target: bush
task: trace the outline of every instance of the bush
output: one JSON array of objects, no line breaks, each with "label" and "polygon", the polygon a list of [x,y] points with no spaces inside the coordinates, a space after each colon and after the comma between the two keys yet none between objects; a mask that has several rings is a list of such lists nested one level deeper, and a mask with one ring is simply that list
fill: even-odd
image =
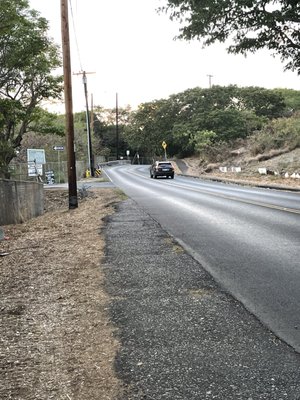
[{"label": "bush", "polygon": [[300,146],[300,115],[297,115],[291,118],[283,118],[271,121],[263,127],[263,129],[248,139],[251,146],[251,154],[255,156],[255,155],[264,153],[276,149],[283,149],[285,148],[291,151],[292,150]]}]

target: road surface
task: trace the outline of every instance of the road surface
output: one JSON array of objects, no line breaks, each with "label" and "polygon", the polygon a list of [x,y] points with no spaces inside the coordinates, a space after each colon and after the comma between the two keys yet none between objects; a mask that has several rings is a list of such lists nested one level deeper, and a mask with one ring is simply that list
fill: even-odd
[{"label": "road surface", "polygon": [[296,351],[300,352],[300,199],[300,193],[246,187],[212,182],[192,178],[176,176],[174,180],[168,179],[150,179],[148,167],[124,165],[106,169],[105,171],[110,180],[140,205],[199,262],[204,266],[221,285],[242,303],[278,336],[292,346]]}]

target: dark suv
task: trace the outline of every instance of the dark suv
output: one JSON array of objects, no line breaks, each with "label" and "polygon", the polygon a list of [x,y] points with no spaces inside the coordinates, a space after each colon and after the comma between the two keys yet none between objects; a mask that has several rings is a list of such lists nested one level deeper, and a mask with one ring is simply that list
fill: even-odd
[{"label": "dark suv", "polygon": [[156,178],[159,176],[163,176],[167,178],[170,177],[173,179],[174,179],[174,169],[170,161],[156,161],[150,168],[150,177],[152,178]]}]

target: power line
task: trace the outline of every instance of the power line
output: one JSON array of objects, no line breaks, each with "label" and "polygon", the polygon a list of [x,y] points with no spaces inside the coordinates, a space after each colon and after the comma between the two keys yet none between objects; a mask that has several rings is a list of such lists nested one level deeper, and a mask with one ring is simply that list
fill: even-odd
[{"label": "power line", "polygon": [[73,29],[74,33],[75,40],[77,52],[78,60],[79,60],[80,70],[83,71],[81,59],[80,54],[78,42],[77,37],[75,23],[73,11],[72,4],[72,0],[69,0],[71,13]]}]

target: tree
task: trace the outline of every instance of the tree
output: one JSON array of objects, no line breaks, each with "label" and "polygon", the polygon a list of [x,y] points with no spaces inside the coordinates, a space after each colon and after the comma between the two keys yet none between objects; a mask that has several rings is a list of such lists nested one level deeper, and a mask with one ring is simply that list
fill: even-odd
[{"label": "tree", "polygon": [[214,142],[228,142],[240,137],[244,138],[260,128],[268,119],[283,116],[287,110],[282,94],[277,91],[254,87],[247,88],[240,88],[234,85],[225,87],[217,86],[207,89],[197,87],[172,95],[167,99],[158,100],[140,105],[137,111],[133,113],[125,132],[126,139],[132,148],[147,156],[158,156],[162,153],[161,142],[166,141],[168,145],[168,152],[170,156],[177,155],[183,157],[191,155],[195,152],[196,136],[201,142],[201,132],[211,131],[215,132]]},{"label": "tree", "polygon": [[29,9],[27,0],[2,0],[0,7],[0,150],[0,174],[9,177],[8,164],[15,155],[15,150],[20,147],[23,136],[27,130],[29,125],[38,115],[37,107],[44,99],[59,98],[62,90],[62,77],[53,76],[52,71],[61,65],[58,47],[47,36],[48,24],[46,20],[40,17],[36,11]]},{"label": "tree", "polygon": [[65,116],[58,114],[49,112],[41,108],[37,107],[35,110],[35,118],[28,126],[28,130],[38,133],[42,135],[51,134],[63,137],[65,137]]},{"label": "tree", "polygon": [[[116,109],[109,109],[98,106],[94,108],[94,113],[93,128],[96,140],[98,141],[97,146],[99,154],[105,156],[115,156],[117,153],[117,146],[116,123]],[[118,147],[120,155],[124,156],[129,148],[124,136],[124,131],[129,123],[130,116],[131,110],[130,106],[123,108],[118,108]]]},{"label": "tree", "polygon": [[142,155],[148,157],[163,154],[163,150],[161,145],[163,141],[166,141],[168,145],[168,150],[170,150],[169,145],[172,142],[169,140],[172,128],[172,119],[170,116],[171,110],[169,106],[169,101],[164,99],[163,99],[141,104],[138,108],[138,110],[132,113],[129,125],[125,131],[125,139],[133,150],[138,152]]},{"label": "tree", "polygon": [[195,133],[191,139],[194,143],[195,149],[198,153],[200,153],[204,150],[214,144],[214,140],[217,136],[215,132],[207,130],[203,130],[205,131],[199,131]]},{"label": "tree", "polygon": [[202,0],[168,0],[166,5],[161,10],[168,12],[171,19],[177,19],[185,24],[180,30],[179,38],[190,40],[194,38],[200,39],[205,46],[218,42],[231,41],[227,51],[234,54],[252,52],[264,48],[271,50],[273,54],[278,54],[285,63],[285,70],[296,70],[300,75],[300,3],[295,0],[266,0],[262,1],[246,0],[224,0],[220,1]]},{"label": "tree", "polygon": [[275,92],[280,94],[284,99],[284,101],[286,105],[286,115],[290,115],[295,112],[300,110],[300,91],[295,90],[291,89],[283,89],[279,88],[281,89],[275,89]]}]

